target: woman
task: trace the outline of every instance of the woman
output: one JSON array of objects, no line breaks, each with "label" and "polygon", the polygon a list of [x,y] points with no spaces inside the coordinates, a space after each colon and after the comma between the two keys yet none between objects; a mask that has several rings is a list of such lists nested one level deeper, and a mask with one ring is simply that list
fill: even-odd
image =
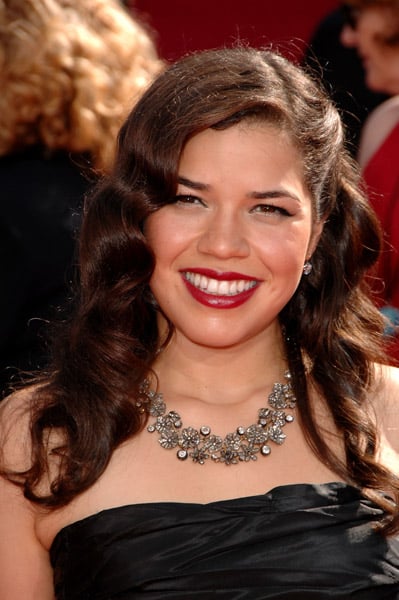
[{"label": "woman", "polygon": [[397,411],[395,403],[399,385],[398,370],[384,365],[380,348],[381,316],[368,297],[364,276],[378,256],[379,231],[374,214],[358,187],[359,175],[344,149],[342,127],[337,111],[309,77],[277,53],[239,48],[203,52],[184,58],[161,74],[136,105],[121,130],[114,169],[87,201],[80,241],[81,286],[77,310],[58,345],[52,371],[36,383],[6,400],[2,407],[3,476],[0,490],[1,598],[13,600],[39,598],[206,598],[215,594],[224,599],[311,598],[394,598],[399,594],[398,479]]},{"label": "woman", "polygon": [[359,161],[362,168],[370,200],[380,219],[385,235],[385,247],[380,259],[376,273],[376,282],[374,286],[378,304],[389,319],[388,332],[392,341],[389,351],[393,359],[399,359],[399,183],[397,163],[399,148],[399,3],[395,0],[358,0],[344,5],[346,24],[342,31],[341,40],[345,46],[356,48],[363,63],[367,87],[371,90],[387,94],[389,98],[373,111],[367,120],[362,131],[359,149]]},{"label": "woman", "polygon": [[116,135],[132,104],[162,67],[151,38],[141,24],[132,18],[117,0],[10,0],[0,3],[0,177],[2,193],[0,212],[0,277],[2,284],[0,307],[0,400],[18,369],[31,370],[47,363],[47,349],[44,344],[45,322],[55,318],[68,293],[67,282],[73,275],[74,250],[83,196],[99,173],[109,169],[113,159]]},{"label": "woman", "polygon": [[347,144],[353,156],[357,153],[361,129],[364,122],[370,112],[387,97],[383,94],[371,91],[365,83],[364,78],[364,71],[359,57],[355,49],[346,47],[341,42],[341,31],[346,21],[342,10],[338,5],[321,19],[313,31],[304,54],[302,64],[307,65],[314,70],[321,73],[323,84],[336,105],[339,109],[347,132]]}]

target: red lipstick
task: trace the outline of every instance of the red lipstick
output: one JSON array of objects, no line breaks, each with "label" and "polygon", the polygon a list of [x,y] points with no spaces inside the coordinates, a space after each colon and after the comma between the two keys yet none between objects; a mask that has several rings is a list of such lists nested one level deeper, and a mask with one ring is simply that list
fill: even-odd
[{"label": "red lipstick", "polygon": [[[208,269],[193,269],[191,268],[186,271],[181,271],[183,280],[189,292],[194,299],[200,303],[211,308],[228,309],[240,306],[250,299],[256,291],[259,281],[250,276],[235,272],[219,272]],[[205,290],[198,288],[185,277],[184,273],[190,273],[197,274],[220,281],[251,281],[257,283],[249,289],[230,295],[219,295],[214,293],[210,293]]]}]

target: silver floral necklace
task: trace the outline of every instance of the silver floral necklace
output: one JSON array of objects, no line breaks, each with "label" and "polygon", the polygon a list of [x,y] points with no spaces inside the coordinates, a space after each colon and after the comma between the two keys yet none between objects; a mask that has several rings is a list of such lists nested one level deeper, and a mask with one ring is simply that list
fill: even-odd
[{"label": "silver floral necklace", "polygon": [[155,421],[147,426],[147,431],[151,433],[157,432],[159,436],[158,442],[164,450],[177,449],[177,458],[183,461],[190,457],[193,462],[203,465],[207,459],[228,465],[257,460],[257,455],[268,456],[271,451],[268,441],[280,445],[285,441],[286,435],[282,429],[286,424],[294,421],[294,416],[290,413],[286,413],[284,409],[295,409],[296,402],[291,383],[291,375],[288,370],[285,374],[286,383],[274,383],[272,391],[268,398],[268,407],[259,409],[257,423],[247,427],[239,426],[235,432],[227,434],[224,438],[220,436],[213,434],[209,426],[203,426],[198,429],[191,427],[184,427],[180,415],[174,411],[167,411],[162,393],[152,391],[149,386],[149,381],[145,380],[140,386],[139,397],[136,404],[139,409],[155,418]]}]

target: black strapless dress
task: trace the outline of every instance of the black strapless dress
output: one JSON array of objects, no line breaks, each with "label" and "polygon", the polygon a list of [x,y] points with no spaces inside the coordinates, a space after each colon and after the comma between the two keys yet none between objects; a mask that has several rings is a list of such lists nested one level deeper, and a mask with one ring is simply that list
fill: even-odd
[{"label": "black strapless dress", "polygon": [[399,600],[399,538],[385,538],[373,530],[372,525],[382,515],[381,510],[353,487],[341,482],[320,485],[300,484],[278,487],[263,495],[203,504],[172,503],[168,502],[131,505],[108,509],[67,526],[58,533],[51,548],[57,600],[209,600],[327,600],[331,599],[384,600]]}]

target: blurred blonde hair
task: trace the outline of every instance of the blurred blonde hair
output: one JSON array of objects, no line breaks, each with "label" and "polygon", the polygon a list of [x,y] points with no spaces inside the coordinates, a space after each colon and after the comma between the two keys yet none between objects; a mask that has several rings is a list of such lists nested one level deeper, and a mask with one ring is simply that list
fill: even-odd
[{"label": "blurred blonde hair", "polygon": [[113,158],[116,135],[122,122],[135,101],[162,67],[150,34],[126,10],[118,0],[0,0],[0,156],[37,144],[52,150],[62,149],[74,153],[89,152],[95,169],[106,170]]}]

